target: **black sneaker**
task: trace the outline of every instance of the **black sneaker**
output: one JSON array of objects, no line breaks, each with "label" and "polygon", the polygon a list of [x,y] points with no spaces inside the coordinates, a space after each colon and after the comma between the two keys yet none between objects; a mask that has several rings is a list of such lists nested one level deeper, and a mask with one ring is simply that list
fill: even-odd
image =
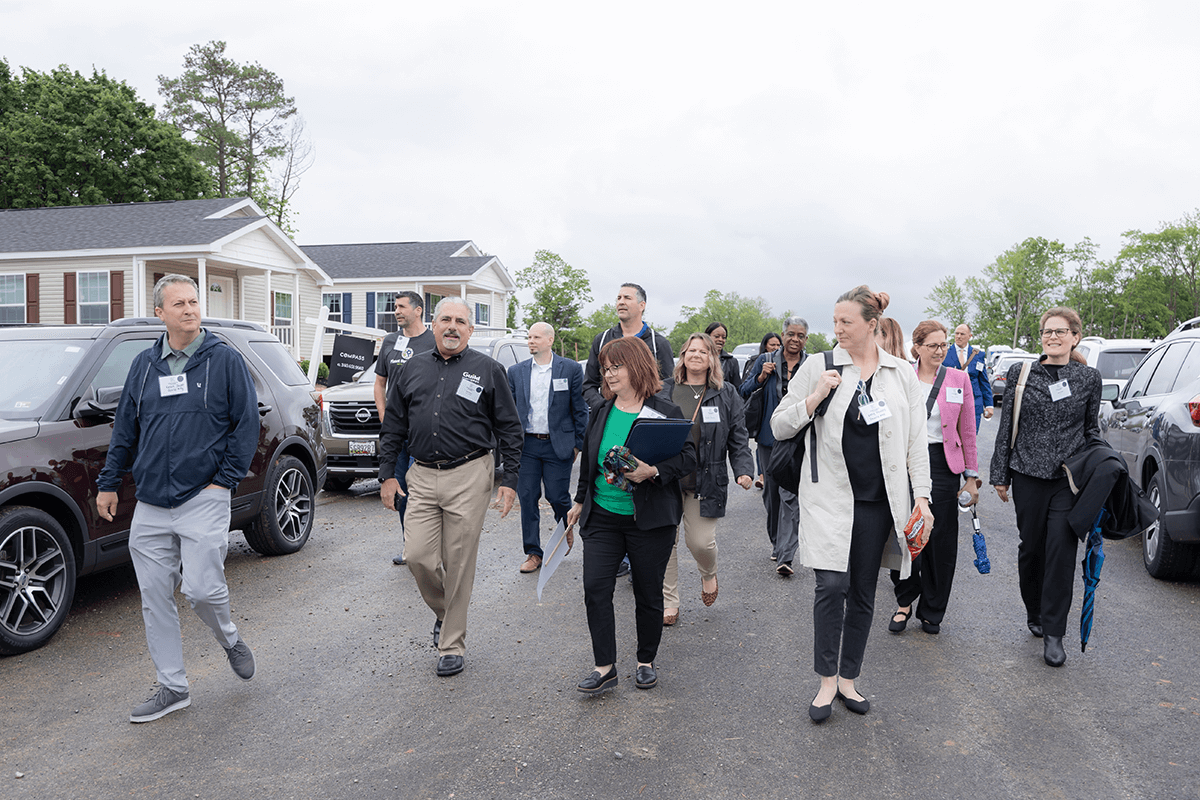
[{"label": "black sneaker", "polygon": [[225,648],[231,668],[238,677],[244,681],[248,681],[252,679],[255,673],[255,660],[252,652],[240,637],[233,647]]},{"label": "black sneaker", "polygon": [[177,693],[165,687],[160,687],[153,697],[135,708],[130,714],[130,723],[141,723],[156,720],[170,713],[184,708],[190,705],[190,696],[188,692]]}]

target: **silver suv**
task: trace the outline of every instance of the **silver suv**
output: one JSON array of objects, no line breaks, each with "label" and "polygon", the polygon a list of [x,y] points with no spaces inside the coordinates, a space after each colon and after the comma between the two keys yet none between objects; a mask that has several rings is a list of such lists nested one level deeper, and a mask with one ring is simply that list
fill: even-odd
[{"label": "silver suv", "polygon": [[[375,371],[373,365],[357,376],[354,382],[327,388],[322,394],[321,435],[327,449],[328,476],[325,485],[332,490],[345,491],[359,478],[375,478],[378,473],[380,420],[374,402]],[[500,362],[505,368],[529,357],[526,337],[521,333],[491,338],[471,338],[470,346]]]}]

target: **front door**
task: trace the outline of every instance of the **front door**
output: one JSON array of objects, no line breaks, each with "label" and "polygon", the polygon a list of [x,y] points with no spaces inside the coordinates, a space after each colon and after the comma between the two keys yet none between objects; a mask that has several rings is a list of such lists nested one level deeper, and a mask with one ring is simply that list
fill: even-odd
[{"label": "front door", "polygon": [[210,276],[207,281],[208,289],[206,315],[211,318],[236,319],[233,306],[233,279],[226,277],[216,277]]}]

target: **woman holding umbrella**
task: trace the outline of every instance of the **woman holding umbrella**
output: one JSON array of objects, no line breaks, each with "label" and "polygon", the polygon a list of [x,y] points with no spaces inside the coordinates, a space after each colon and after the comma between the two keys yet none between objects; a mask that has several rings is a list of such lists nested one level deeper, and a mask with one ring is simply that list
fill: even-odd
[{"label": "woman holding umbrella", "polygon": [[[1001,500],[1007,503],[1011,486],[1019,533],[1018,568],[1020,589],[1030,632],[1036,637],[1044,637],[1044,662],[1053,667],[1062,666],[1066,658],[1062,640],[1071,603],[1078,540],[1067,519],[1075,501],[1062,465],[1064,461],[1083,450],[1089,436],[1099,436],[1098,417],[1102,383],[1100,372],[1086,365],[1075,349],[1081,338],[1082,326],[1079,314],[1071,308],[1057,307],[1044,312],[1039,323],[1043,355],[1030,368],[1023,387],[1018,386],[1023,365],[1015,364],[1008,370],[1006,395],[992,457],[990,480]],[[1018,419],[1012,412],[1019,396],[1022,400]],[[1015,444],[1011,437],[1016,425]]]},{"label": "woman holding umbrella", "polygon": [[[892,633],[902,633],[912,612],[913,602],[920,598],[917,616],[925,633],[938,634],[947,607],[956,565],[958,546],[957,496],[963,488],[969,493],[971,505],[977,502],[979,486],[972,387],[966,373],[942,365],[948,346],[947,328],[937,320],[927,320],[920,323],[913,332],[912,354],[918,359],[917,376],[926,395],[928,446],[932,489],[931,506],[935,522],[926,546],[913,562],[911,575],[903,580],[895,569],[890,573],[899,606],[888,626]],[[965,479],[960,490],[960,477]]]}]

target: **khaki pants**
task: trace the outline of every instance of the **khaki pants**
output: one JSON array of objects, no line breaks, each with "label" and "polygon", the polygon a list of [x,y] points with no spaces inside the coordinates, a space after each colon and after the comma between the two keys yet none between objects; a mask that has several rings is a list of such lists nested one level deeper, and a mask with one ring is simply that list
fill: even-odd
[{"label": "khaki pants", "polygon": [[405,552],[408,566],[427,605],[443,623],[440,638],[439,651],[441,655],[464,655],[468,609],[473,587],[480,534],[489,503],[493,481],[494,462],[490,456],[483,456],[454,469],[439,471],[414,463],[407,474],[409,495],[405,518]]},{"label": "khaki pants", "polygon": [[[717,559],[718,549],[715,536],[718,519],[702,517],[700,511],[700,501],[691,492],[684,492],[682,525],[684,530],[685,543],[695,559],[701,575],[703,579],[715,578],[717,573]],[[681,607],[678,591],[678,561],[677,543],[672,549],[665,576],[663,586],[664,608],[675,609]]]}]

